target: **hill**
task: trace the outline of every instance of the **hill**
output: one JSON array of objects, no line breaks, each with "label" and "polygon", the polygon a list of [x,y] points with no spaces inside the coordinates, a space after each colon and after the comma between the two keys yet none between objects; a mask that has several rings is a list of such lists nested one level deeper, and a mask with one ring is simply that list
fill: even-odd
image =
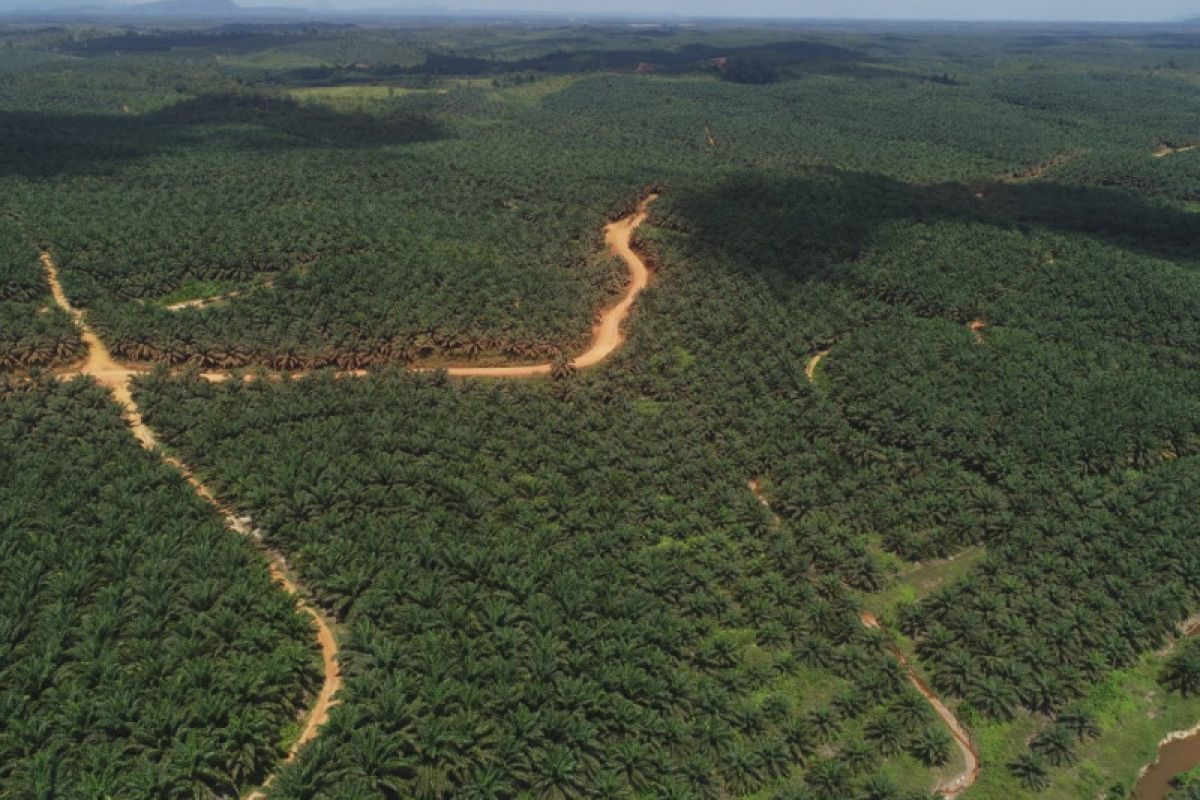
[{"label": "hill", "polygon": [[139,15],[183,17],[231,17],[243,14],[247,11],[230,0],[155,0],[155,2],[140,4],[132,7],[130,11]]}]

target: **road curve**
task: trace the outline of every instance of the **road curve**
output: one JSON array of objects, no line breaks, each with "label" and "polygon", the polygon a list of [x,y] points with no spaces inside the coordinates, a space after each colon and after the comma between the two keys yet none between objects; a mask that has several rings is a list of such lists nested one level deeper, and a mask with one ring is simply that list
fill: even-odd
[{"label": "road curve", "polygon": [[[297,606],[313,620],[317,633],[316,639],[322,653],[323,671],[322,685],[299,734],[289,748],[283,763],[293,760],[301,747],[316,736],[319,728],[326,720],[335,695],[342,683],[337,659],[339,648],[331,626],[319,610],[305,600],[298,586],[289,576],[286,563],[281,554],[265,546],[246,518],[237,516],[231,509],[219,502],[209,488],[180,460],[163,452],[157,435],[145,422],[130,389],[131,378],[144,371],[124,366],[114,360],[103,342],[90,326],[82,313],[71,305],[61,285],[57,267],[50,253],[42,252],[41,259],[56,304],[74,320],[87,347],[87,359],[82,365],[63,372],[62,377],[89,376],[108,389],[116,400],[133,435],[145,449],[158,453],[162,461],[179,472],[201,497],[208,501],[222,516],[229,529],[255,540],[268,557],[271,576],[295,601]],[[246,795],[250,800],[265,797],[265,789],[274,781],[276,773],[271,773],[262,785]]]},{"label": "road curve", "polygon": [[[927,701],[950,732],[964,758],[965,764],[963,771],[949,780],[941,783],[933,790],[936,794],[949,799],[955,798],[977,781],[980,771],[979,755],[966,729],[940,698],[916,673],[903,653],[893,646],[889,650],[904,670],[910,682]],[[771,506],[758,479],[748,480],[749,488],[761,505],[770,510]],[[864,627],[882,631],[882,625],[871,612],[861,611],[860,620]],[[772,510],[771,515],[775,524],[780,524],[780,518]]]},{"label": "road curve", "polygon": [[[145,368],[118,362],[88,323],[83,313],[71,304],[62,287],[57,266],[49,251],[42,251],[41,260],[56,304],[72,317],[88,350],[84,363],[58,372],[59,377],[89,376],[108,389],[117,402],[132,433],[145,449],[157,452],[162,460],[181,474],[196,491],[219,511],[229,529],[255,539],[268,557],[272,577],[314,621],[323,662],[323,684],[299,734],[287,752],[283,763],[291,762],[305,743],[313,740],[326,720],[342,682],[337,659],[339,648],[331,626],[319,610],[305,600],[297,583],[290,576],[283,555],[265,546],[248,521],[220,502],[183,461],[163,453],[158,436],[145,422],[130,389],[132,377],[149,371]],[[631,279],[619,303],[603,311],[594,329],[592,344],[571,363],[582,369],[603,362],[625,342],[622,328],[638,295],[649,283],[649,270],[642,257],[632,247],[633,232],[647,219],[649,205],[659,196],[654,192],[641,199],[632,213],[605,226],[605,240],[612,252],[626,264]],[[492,367],[452,366],[446,370],[449,375],[463,377],[524,378],[550,375],[552,364],[542,364]],[[276,773],[270,774],[261,786],[246,794],[247,800],[259,800],[275,779]],[[215,382],[227,381],[233,373],[221,371],[202,372],[203,378]],[[362,377],[370,373],[363,369],[338,372],[337,377]],[[287,373],[273,373],[271,378],[303,377],[304,370]],[[204,305],[204,300],[178,305],[179,309]]]},{"label": "road curve", "polygon": [[829,354],[830,350],[826,349],[815,354],[808,361],[805,368],[805,375],[810,383],[815,383],[815,371],[820,362],[825,356]]},{"label": "road curve", "polygon": [[[945,798],[955,798],[977,781],[980,770],[980,762],[979,753],[971,741],[968,732],[954,714],[925,681],[918,676],[904,654],[894,647],[888,649],[905,670],[910,682],[927,701],[950,732],[964,758],[965,764],[963,771],[953,778],[938,785],[934,791]],[[864,610],[860,615],[860,621],[866,627],[878,630],[883,630],[876,616]]]},{"label": "road curve", "polygon": [[[589,348],[572,360],[576,368],[587,368],[608,359],[626,340],[621,329],[629,314],[638,295],[648,285],[649,271],[644,260],[632,247],[632,235],[648,216],[648,207],[659,195],[651,193],[641,200],[632,214],[610,223],[605,228],[605,240],[612,252],[626,264],[629,272],[629,283],[624,296],[617,304],[603,311],[593,330],[593,339]],[[467,366],[452,366],[445,369],[450,376],[467,377],[522,378],[549,375],[552,369],[550,362],[532,365],[487,367]]]},{"label": "road curve", "polygon": [[1159,159],[1164,158],[1179,153],[1188,152],[1197,149],[1200,145],[1196,144],[1188,144],[1180,146],[1174,146],[1166,144],[1160,144],[1158,148],[1152,153],[1152,157]]},{"label": "road curve", "polygon": [[[650,272],[644,260],[632,246],[633,233],[647,219],[649,205],[659,197],[658,193],[650,193],[641,200],[631,214],[609,223],[605,227],[605,240],[611,251],[624,262],[629,272],[629,283],[623,298],[613,306],[602,311],[594,328],[592,342],[586,350],[570,361],[575,368],[586,368],[600,363],[609,358],[626,340],[622,328],[629,315],[636,298],[649,283]],[[445,368],[446,374],[457,377],[516,379],[550,376],[554,365],[547,362],[527,365],[496,366],[453,365]],[[225,382],[235,373],[224,370],[212,370],[201,373],[201,377],[211,382]],[[273,378],[300,378],[309,373],[305,369],[270,373]],[[338,371],[334,374],[340,378],[363,377],[371,373],[364,369]],[[253,380],[253,373],[244,373],[244,379]],[[426,368],[415,367],[412,371],[432,371]]]},{"label": "road curve", "polygon": [[163,306],[163,310],[170,312],[176,312],[187,309],[201,309],[242,295],[243,291],[232,291],[223,294],[195,299],[167,305]]}]

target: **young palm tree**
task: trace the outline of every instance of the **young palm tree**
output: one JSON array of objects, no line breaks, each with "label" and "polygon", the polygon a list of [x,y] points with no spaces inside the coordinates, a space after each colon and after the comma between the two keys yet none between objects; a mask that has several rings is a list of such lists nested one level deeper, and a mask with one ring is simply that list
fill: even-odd
[{"label": "young palm tree", "polygon": [[808,713],[807,720],[817,737],[818,741],[827,742],[833,738],[841,727],[837,714],[831,709],[818,709]]},{"label": "young palm tree", "polygon": [[1182,645],[1168,660],[1161,671],[1160,680],[1165,686],[1174,691],[1178,691],[1185,696],[1200,693],[1200,643],[1196,640],[1189,640]]},{"label": "young palm tree", "polygon": [[942,766],[948,762],[952,754],[953,745],[950,736],[943,728],[930,726],[924,729],[916,735],[910,745],[909,750],[913,756],[929,767]]},{"label": "young palm tree", "polygon": [[1007,768],[1020,782],[1029,791],[1038,792],[1042,791],[1048,787],[1050,783],[1047,768],[1044,761],[1036,755],[1027,753],[1019,756],[1008,764]]},{"label": "young palm tree", "polygon": [[985,675],[974,680],[968,691],[967,698],[972,704],[988,715],[1002,720],[1011,718],[1017,707],[1018,701],[1017,695],[1012,686],[997,676]]},{"label": "young palm tree", "polygon": [[882,774],[877,774],[868,777],[864,780],[855,796],[856,800],[898,800],[901,796],[900,790],[890,778]]},{"label": "young palm tree", "polygon": [[890,714],[884,714],[869,721],[864,728],[864,735],[878,747],[879,751],[885,755],[890,755],[899,752],[904,742],[905,736],[905,729],[901,720]]},{"label": "young palm tree", "polygon": [[841,749],[839,759],[853,775],[861,775],[871,768],[877,761],[877,754],[870,744],[862,740],[855,739]]},{"label": "young palm tree", "polygon": [[720,772],[729,791],[737,795],[750,794],[760,789],[767,775],[758,750],[743,741],[735,741],[725,752],[720,761]]},{"label": "young palm tree", "polygon": [[1077,761],[1078,757],[1074,750],[1077,740],[1075,734],[1064,726],[1054,725],[1034,738],[1031,744],[1031,748],[1035,753],[1044,758],[1051,764],[1058,767],[1071,765]]},{"label": "young palm tree", "polygon": [[850,772],[844,764],[837,760],[828,760],[814,763],[805,775],[804,780],[815,796],[821,800],[842,800],[849,796]]},{"label": "young palm tree", "polygon": [[803,762],[816,751],[818,744],[818,735],[810,721],[803,718],[797,718],[786,723],[783,728],[783,737],[795,759]]},{"label": "young palm tree", "polygon": [[561,355],[554,358],[551,362],[551,377],[557,380],[562,380],[573,376],[576,371],[574,361]]},{"label": "young palm tree", "polygon": [[532,787],[537,797],[547,800],[564,800],[579,796],[587,782],[586,777],[580,769],[577,760],[568,748],[557,745],[551,745],[546,750],[542,758],[538,759],[537,771]]},{"label": "young palm tree", "polygon": [[1099,737],[1100,731],[1093,714],[1078,706],[1072,706],[1063,710],[1056,719],[1056,724],[1064,727],[1074,733],[1077,738],[1081,740],[1093,739]]}]

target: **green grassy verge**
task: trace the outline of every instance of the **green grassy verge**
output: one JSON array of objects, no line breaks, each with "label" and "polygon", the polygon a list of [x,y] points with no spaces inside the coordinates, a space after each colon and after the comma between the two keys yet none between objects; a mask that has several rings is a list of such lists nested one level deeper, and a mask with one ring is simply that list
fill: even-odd
[{"label": "green grassy verge", "polygon": [[153,305],[163,307],[185,302],[218,296],[232,290],[236,284],[218,281],[189,281],[170,293],[154,300]]},{"label": "green grassy verge", "polygon": [[[1132,667],[1116,671],[1083,698],[1082,705],[1094,715],[1101,732],[1100,738],[1080,745],[1078,763],[1072,767],[1051,770],[1051,786],[1037,796],[1051,800],[1081,800],[1107,796],[1115,786],[1121,790],[1112,796],[1125,797],[1141,768],[1155,759],[1158,742],[1170,732],[1190,728],[1200,719],[1200,697],[1185,698],[1165,691],[1155,680],[1165,659],[1160,655],[1148,654]],[[1027,750],[1027,741],[1050,722],[1038,715],[1022,714],[1012,721],[1003,723],[963,719],[974,735],[981,754],[983,766],[979,782],[963,795],[964,800],[1005,800],[1030,794],[1009,773],[1004,764]]]}]

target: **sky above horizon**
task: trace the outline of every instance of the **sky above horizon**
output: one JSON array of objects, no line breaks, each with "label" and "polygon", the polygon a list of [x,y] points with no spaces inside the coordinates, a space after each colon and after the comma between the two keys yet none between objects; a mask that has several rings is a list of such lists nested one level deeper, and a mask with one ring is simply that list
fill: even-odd
[{"label": "sky above horizon", "polygon": [[[1128,0],[741,0],[733,5],[726,0],[233,0],[243,6],[287,6],[334,11],[364,9],[378,10],[437,9],[493,12],[526,11],[569,14],[576,13],[640,14],[667,13],[689,16],[760,17],[821,19],[1056,21],[1171,21],[1200,16],[1200,0],[1145,0],[1139,3]],[[0,10],[141,3],[146,0],[0,0]]]},{"label": "sky above horizon", "polygon": [[[674,13],[688,15],[788,17],[795,18],[955,20],[1111,21],[1165,21],[1200,16],[1200,0],[1147,0],[1140,2],[1125,0],[744,0],[732,5],[725,0],[311,0],[306,5],[331,9],[440,7],[452,10],[524,10],[546,12]],[[243,5],[286,5],[288,0],[241,0]]]}]

